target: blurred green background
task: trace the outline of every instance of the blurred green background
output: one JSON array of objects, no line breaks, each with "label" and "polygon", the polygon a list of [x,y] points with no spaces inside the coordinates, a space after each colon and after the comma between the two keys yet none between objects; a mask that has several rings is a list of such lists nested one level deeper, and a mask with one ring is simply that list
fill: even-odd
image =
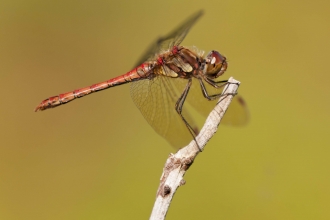
[{"label": "blurred green background", "polygon": [[330,24],[330,1],[290,1],[286,0],[268,1],[105,1],[81,1],[1,0],[0,5],[0,77],[1,81],[0,136],[0,219],[149,219],[163,166],[169,153],[175,151],[168,143],[154,132],[134,105],[129,95],[129,85],[125,85],[92,95],[59,108],[39,113],[32,112],[36,105],[45,98],[108,79],[129,71],[145,50],[156,38],[169,32],[197,10],[204,9],[205,14],[193,28],[182,44],[188,46],[194,45],[206,51],[217,49],[229,59],[229,67],[223,79],[233,76],[242,83],[238,91],[246,99],[251,115],[250,123],[246,127],[237,128],[222,126],[185,176],[187,184],[178,190],[166,219],[330,219],[330,163],[329,118],[330,102],[329,94]]}]

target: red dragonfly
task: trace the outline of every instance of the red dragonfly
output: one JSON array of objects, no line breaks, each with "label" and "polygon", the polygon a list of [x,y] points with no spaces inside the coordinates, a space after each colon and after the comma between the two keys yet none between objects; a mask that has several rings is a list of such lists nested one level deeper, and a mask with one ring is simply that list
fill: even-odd
[{"label": "red dragonfly", "polygon": [[[127,83],[131,83],[131,95],[134,102],[145,118],[157,133],[166,139],[169,143],[175,147],[182,147],[198,134],[198,128],[189,113],[190,106],[184,105],[185,101],[203,115],[207,115],[215,105],[217,100],[221,95],[219,88],[223,87],[227,81],[216,81],[216,79],[226,71],[227,67],[226,57],[214,50],[208,53],[206,57],[203,56],[204,52],[194,47],[186,47],[180,46],[180,44],[196,21],[202,16],[203,12],[199,11],[171,33],[165,37],[161,38],[149,48],[138,64],[136,68],[124,74],[100,83],[51,97],[43,101],[36,107],[35,111],[40,111],[56,107],[95,92]],[[248,112],[245,103],[241,97],[236,96],[221,123],[236,125],[246,124],[248,118]]]}]

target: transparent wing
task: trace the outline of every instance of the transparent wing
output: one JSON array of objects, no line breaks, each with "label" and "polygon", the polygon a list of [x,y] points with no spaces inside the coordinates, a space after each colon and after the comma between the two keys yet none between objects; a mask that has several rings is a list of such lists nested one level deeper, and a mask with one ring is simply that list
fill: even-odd
[{"label": "transparent wing", "polygon": [[137,66],[148,60],[152,58],[158,53],[164,50],[168,50],[174,46],[178,46],[183,40],[191,28],[199,18],[203,15],[203,11],[201,10],[194,14],[189,18],[181,25],[172,32],[166,36],[160,38],[148,48],[137,64],[136,66]]},{"label": "transparent wing", "polygon": [[[221,124],[236,126],[239,126],[247,124],[249,117],[249,112],[246,104],[244,100],[240,95],[236,95],[233,99],[224,117],[221,122]],[[203,95],[200,85],[197,79],[194,79],[189,94],[187,98],[187,102],[197,110],[201,115],[207,116],[217,103],[219,99],[216,99],[212,101],[207,100]],[[209,95],[222,93],[224,87],[217,89],[213,87],[206,83],[204,83]]]},{"label": "transparent wing", "polygon": [[[134,102],[145,118],[155,131],[169,142],[173,147],[179,148],[188,144],[193,138],[188,129],[175,109],[175,105],[187,83],[187,80],[162,76],[157,76],[153,78],[136,81],[131,83],[131,95]],[[193,120],[184,106],[183,109],[183,114],[189,123],[193,128],[197,128]],[[176,86],[173,85],[174,82]]]}]

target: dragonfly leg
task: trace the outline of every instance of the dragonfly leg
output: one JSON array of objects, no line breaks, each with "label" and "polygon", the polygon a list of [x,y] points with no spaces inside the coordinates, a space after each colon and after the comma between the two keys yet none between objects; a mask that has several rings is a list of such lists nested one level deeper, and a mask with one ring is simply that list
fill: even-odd
[{"label": "dragonfly leg", "polygon": [[189,91],[192,84],[192,80],[193,79],[189,78],[188,82],[183,92],[176,103],[175,108],[177,112],[183,121],[194,139],[194,140],[196,143],[200,152],[202,151],[202,150],[198,144],[198,143],[196,140],[197,131],[195,130],[198,128],[192,128],[190,124],[187,121],[182,114],[182,111],[183,105],[185,101]]},{"label": "dragonfly leg", "polygon": [[227,85],[228,81],[228,80],[215,81],[212,79],[210,79],[206,77],[204,77],[204,80],[213,87],[219,89],[217,88],[221,88],[226,85]]},{"label": "dragonfly leg", "polygon": [[[203,82],[201,78],[198,78],[203,94],[205,98],[209,100],[213,100],[218,98],[222,96],[233,95],[237,95],[235,94],[228,93],[226,94],[219,93],[217,94],[209,95]],[[211,85],[216,88],[220,88],[226,85],[227,85],[228,81],[226,80],[217,82],[210,79],[205,79],[205,81],[209,83]],[[216,85],[218,83],[225,83],[221,85],[220,86]]]}]

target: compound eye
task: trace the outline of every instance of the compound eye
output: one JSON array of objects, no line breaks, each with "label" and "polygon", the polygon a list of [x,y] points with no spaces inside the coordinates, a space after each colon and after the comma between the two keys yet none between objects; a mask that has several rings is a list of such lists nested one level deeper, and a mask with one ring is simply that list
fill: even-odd
[{"label": "compound eye", "polygon": [[222,56],[218,51],[210,51],[206,58],[207,64],[206,72],[205,74],[209,76],[209,77],[216,78],[222,75],[225,71],[227,67],[226,57]]}]

